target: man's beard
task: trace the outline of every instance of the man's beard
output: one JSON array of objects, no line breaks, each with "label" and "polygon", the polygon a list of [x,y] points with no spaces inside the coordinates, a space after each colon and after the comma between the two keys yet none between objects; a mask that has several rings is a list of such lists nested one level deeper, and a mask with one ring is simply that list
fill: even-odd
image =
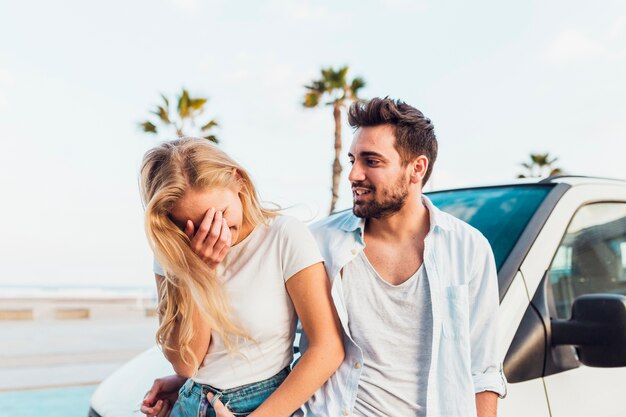
[{"label": "man's beard", "polygon": [[[364,218],[373,218],[380,219],[391,215],[399,211],[405,205],[408,195],[408,185],[404,182],[401,176],[396,184],[389,189],[381,191],[380,200],[372,199],[372,201],[357,203],[353,204],[353,212],[357,217]],[[375,194],[376,189],[371,187],[366,187],[355,182],[352,187],[360,187],[369,188],[372,194]]]}]

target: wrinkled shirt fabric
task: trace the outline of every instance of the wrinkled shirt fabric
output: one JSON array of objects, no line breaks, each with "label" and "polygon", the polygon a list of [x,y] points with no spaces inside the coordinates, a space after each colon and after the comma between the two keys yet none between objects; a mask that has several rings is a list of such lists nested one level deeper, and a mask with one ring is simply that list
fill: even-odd
[{"label": "wrinkled shirt fabric", "polygon": [[[421,196],[430,216],[430,230],[425,239],[423,263],[429,284],[432,308],[432,354],[426,398],[427,417],[476,417],[475,394],[486,391],[496,392],[502,399],[506,394],[506,382],[497,350],[497,316],[499,304],[497,273],[492,250],[486,238],[475,228],[435,207],[426,196]],[[363,236],[365,222],[348,210],[333,215],[312,225],[311,229],[319,246],[331,284],[331,296],[342,325],[345,357],[335,374],[293,415],[300,417],[334,417],[351,415],[355,404],[363,360],[362,350],[353,340],[349,331],[349,322],[341,282],[341,270],[366,248]],[[300,341],[300,351],[305,352],[308,344],[304,333]]]}]

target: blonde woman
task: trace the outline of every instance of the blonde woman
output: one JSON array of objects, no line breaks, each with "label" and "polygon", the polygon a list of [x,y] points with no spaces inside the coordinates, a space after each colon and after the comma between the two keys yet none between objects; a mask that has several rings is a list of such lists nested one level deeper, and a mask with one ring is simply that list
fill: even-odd
[{"label": "blonde woman", "polygon": [[[215,146],[203,139],[185,138],[157,146],[145,154],[141,171],[141,183],[145,212],[146,232],[156,260],[155,273],[158,288],[160,326],[157,332],[157,342],[178,375],[157,380],[142,404],[141,411],[150,416],[176,416],[288,416],[299,407],[332,375],[344,357],[339,322],[330,297],[329,284],[316,243],[305,226],[293,218],[265,209],[260,205],[255,187],[246,171]],[[311,345],[293,369],[289,369],[298,317]]]}]

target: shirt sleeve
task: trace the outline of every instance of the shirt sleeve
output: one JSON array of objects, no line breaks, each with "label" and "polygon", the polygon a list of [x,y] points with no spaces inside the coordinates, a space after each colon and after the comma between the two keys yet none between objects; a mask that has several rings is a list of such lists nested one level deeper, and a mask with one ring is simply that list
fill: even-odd
[{"label": "shirt sleeve", "polygon": [[469,294],[471,302],[470,321],[472,373],[475,391],[477,393],[487,391],[495,392],[503,399],[506,394],[506,381],[498,353],[497,338],[499,299],[497,272],[493,253],[487,239],[480,235],[476,243],[476,253],[475,262],[472,266],[472,274],[469,286]]},{"label": "shirt sleeve", "polygon": [[282,228],[280,235],[280,251],[281,265],[285,282],[297,273],[310,266],[323,261],[323,260],[315,240],[309,229],[301,221],[289,216],[284,216],[280,219]]},{"label": "shirt sleeve", "polygon": [[154,273],[158,275],[165,276],[165,273],[163,269],[156,259],[155,257],[153,260],[153,269]]}]

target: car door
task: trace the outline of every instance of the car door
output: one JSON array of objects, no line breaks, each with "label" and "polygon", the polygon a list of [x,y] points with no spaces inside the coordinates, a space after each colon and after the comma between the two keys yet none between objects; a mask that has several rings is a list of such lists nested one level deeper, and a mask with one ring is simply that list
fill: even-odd
[{"label": "car door", "polygon": [[522,275],[518,271],[501,304],[499,314],[499,343],[501,351],[509,352],[504,360],[504,370],[508,380],[506,398],[499,402],[498,413],[499,417],[551,417],[542,377],[543,363],[542,353],[545,345],[543,326],[539,317],[531,306]]},{"label": "car door", "polygon": [[[609,417],[626,416],[626,403],[623,399],[623,385],[626,380],[626,367],[590,367],[581,363],[575,346],[553,346],[551,342],[551,329],[558,320],[569,320],[574,300],[588,294],[613,294],[626,295],[626,188],[621,186],[587,184],[572,187],[555,208],[520,269],[532,300],[532,305],[528,317],[540,323],[544,334],[535,338],[538,342],[533,346],[525,344],[526,356],[534,357],[534,369],[525,376],[534,378],[541,374],[552,417]],[[535,349],[534,356],[527,353]]]}]

